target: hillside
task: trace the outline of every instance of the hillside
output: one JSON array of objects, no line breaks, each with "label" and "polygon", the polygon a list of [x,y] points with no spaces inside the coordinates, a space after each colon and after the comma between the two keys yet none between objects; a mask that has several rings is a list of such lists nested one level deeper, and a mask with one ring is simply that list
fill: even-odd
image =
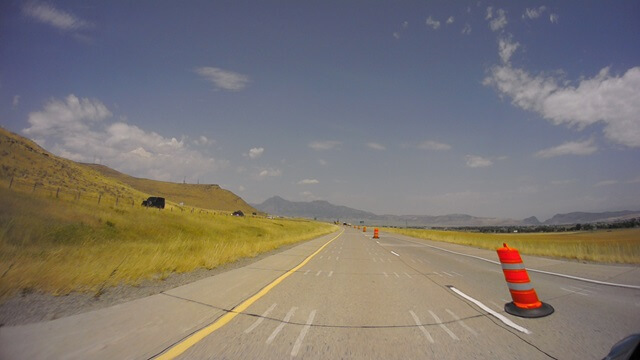
[{"label": "hillside", "polygon": [[114,179],[146,193],[164,197],[168,200],[177,203],[183,203],[187,206],[193,206],[205,209],[233,211],[240,210],[248,214],[258,211],[242,199],[230,191],[223,189],[219,185],[193,184],[183,184],[159,181],[133,177],[119,172],[103,165],[93,164],[80,164],[83,166],[94,170],[100,173],[105,177]]},{"label": "hillside", "polygon": [[98,172],[75,162],[51,154],[30,140],[6,130],[0,127],[0,179],[7,184],[12,183],[13,187],[27,186],[37,188],[61,189],[65,192],[99,193],[124,198],[143,199],[148,195],[143,192],[135,189],[114,179],[107,178]]},{"label": "hillside", "polygon": [[236,195],[215,185],[201,185],[172,183],[136,178],[121,173],[102,165],[82,164],[53,155],[29,139],[0,128],[0,180],[15,188],[45,190],[51,193],[56,193],[57,189],[68,197],[77,194],[96,198],[101,196],[124,199],[129,203],[138,204],[149,196],[162,196],[172,202],[205,209],[229,211],[241,210],[248,213],[257,211]]}]

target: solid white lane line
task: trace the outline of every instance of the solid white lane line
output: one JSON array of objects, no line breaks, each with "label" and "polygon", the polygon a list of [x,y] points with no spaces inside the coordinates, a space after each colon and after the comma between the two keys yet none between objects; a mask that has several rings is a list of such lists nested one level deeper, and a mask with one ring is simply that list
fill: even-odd
[{"label": "solid white lane line", "polygon": [[[585,278],[564,274],[546,271],[530,268],[526,268],[527,271],[567,278],[596,284],[618,287],[634,289],[640,289],[640,285],[634,285],[615,283],[608,282],[596,280]],[[501,265],[501,263],[497,261],[486,259],[479,256],[471,255],[449,250],[434,246],[425,244],[419,244],[421,245],[454,254],[477,259],[483,261],[498,265]],[[415,243],[417,242],[410,241],[409,242]],[[494,271],[500,273],[502,271]]]},{"label": "solid white lane line", "polygon": [[452,277],[454,276],[444,271],[441,272],[443,273],[450,277]]},{"label": "solid white lane line", "polygon": [[286,315],[284,319],[272,333],[266,341],[267,344],[270,344],[275,338],[285,325],[290,319],[296,311],[297,307],[292,307]]},{"label": "solid white lane line", "polygon": [[313,322],[316,312],[316,310],[313,310],[310,314],[308,319],[305,325],[301,331],[296,341],[291,353],[291,356],[296,356],[308,331],[310,327]]},{"label": "solid white lane line", "polygon": [[393,251],[391,251],[392,255],[393,253],[394,255],[399,257],[400,255],[396,253]]},{"label": "solid white lane line", "polygon": [[432,343],[434,343],[434,340],[426,329],[421,323],[417,315],[412,311],[410,311],[410,313],[412,316],[416,324],[421,330],[427,339]]},{"label": "solid white lane line", "polygon": [[532,334],[529,330],[516,324],[504,316],[494,311],[479,301],[467,295],[461,291],[452,286],[448,286],[451,290],[460,296],[473,303],[482,309],[487,312],[501,321],[506,325],[526,334]]},{"label": "solid white lane line", "polygon": [[247,334],[256,328],[264,319],[266,317],[273,311],[277,304],[275,303],[270,307],[248,328],[244,331]]},{"label": "solid white lane line", "polygon": [[473,335],[477,336],[477,332],[470,327],[454,313],[450,310],[449,309],[445,309],[456,321],[458,323],[464,328],[468,331],[472,333]]},{"label": "solid white lane line", "polygon": [[329,275],[328,273],[328,277],[331,277],[333,275],[333,271],[330,271]]},{"label": "solid white lane line", "polygon": [[448,328],[444,325],[440,319],[435,313],[430,310],[428,310],[428,311],[434,319],[439,326],[454,340],[459,340],[459,338]]}]

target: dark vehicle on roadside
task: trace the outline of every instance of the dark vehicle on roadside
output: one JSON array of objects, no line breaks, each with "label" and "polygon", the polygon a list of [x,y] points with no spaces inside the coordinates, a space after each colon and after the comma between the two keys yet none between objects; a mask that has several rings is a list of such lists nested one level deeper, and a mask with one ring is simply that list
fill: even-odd
[{"label": "dark vehicle on roadside", "polygon": [[243,217],[244,215],[244,213],[240,210],[238,210],[232,213],[234,214],[231,215],[236,216]]},{"label": "dark vehicle on roadside", "polygon": [[164,209],[165,205],[165,198],[161,197],[150,197],[142,202],[142,206],[147,207],[153,207],[157,208]]}]

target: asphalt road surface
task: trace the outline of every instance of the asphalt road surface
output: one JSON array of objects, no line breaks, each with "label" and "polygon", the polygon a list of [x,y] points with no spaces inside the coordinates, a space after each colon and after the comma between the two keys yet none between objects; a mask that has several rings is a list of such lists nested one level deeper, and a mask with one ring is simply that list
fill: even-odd
[{"label": "asphalt road surface", "polygon": [[[505,314],[503,307],[511,299],[495,252],[381,233],[380,239],[372,239],[372,232],[346,228],[344,232],[319,238],[244,267],[143,299],[105,309],[42,323],[0,328],[0,358],[100,358],[263,359],[301,358],[305,359],[602,359],[615,342],[630,334],[640,332],[640,267],[600,265],[523,256],[530,277],[540,299],[556,308],[554,314],[543,318],[527,319]],[[591,279],[597,282],[568,278],[560,275]],[[556,274],[534,272],[535,268]]]}]

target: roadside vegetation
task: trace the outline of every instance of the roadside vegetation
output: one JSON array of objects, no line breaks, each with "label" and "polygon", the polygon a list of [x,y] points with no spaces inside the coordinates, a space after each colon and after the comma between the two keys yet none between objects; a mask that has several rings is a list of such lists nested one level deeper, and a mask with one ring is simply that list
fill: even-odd
[{"label": "roadside vegetation", "polygon": [[2,187],[0,191],[0,300],[19,293],[38,291],[60,295],[75,291],[92,292],[98,296],[104,288],[124,283],[134,285],[145,279],[162,279],[173,273],[189,272],[199,268],[211,269],[244,257],[252,257],[285,245],[307,240],[332,232],[336,227],[330,224],[295,219],[269,219],[262,217],[235,217],[223,212],[195,211],[182,211],[176,206],[162,210],[129,205],[99,204],[93,201],[74,201],[48,196],[18,192]]},{"label": "roadside vegetation", "polygon": [[384,231],[402,234],[416,238],[452,243],[494,250],[506,243],[511,247],[518,249],[522,254],[545,256],[606,263],[617,263],[640,264],[640,228],[556,233],[502,234],[487,234],[471,232],[390,228],[385,228]]}]

